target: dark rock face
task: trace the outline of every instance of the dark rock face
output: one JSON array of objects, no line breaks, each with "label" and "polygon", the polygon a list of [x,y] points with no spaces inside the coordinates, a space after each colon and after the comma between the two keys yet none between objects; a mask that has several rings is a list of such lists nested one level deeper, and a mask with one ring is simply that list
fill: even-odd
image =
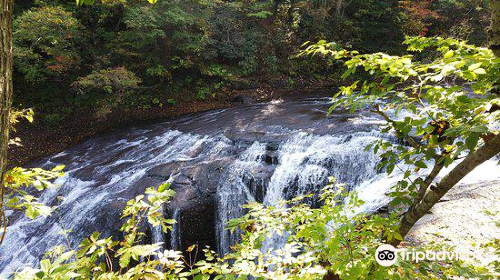
[{"label": "dark rock face", "polygon": [[267,151],[264,157],[264,160],[267,164],[272,165],[277,165],[279,163],[278,158],[278,156],[276,152],[274,151]]},{"label": "dark rock face", "polygon": [[242,95],[237,95],[231,99],[231,102],[238,103],[247,104],[251,104],[256,102],[256,100],[252,97],[247,95],[241,94]]},{"label": "dark rock face", "polygon": [[[221,182],[222,173],[235,161],[236,157],[252,143],[251,139],[236,139],[216,158],[212,160],[193,163],[193,161],[179,162],[172,162],[156,166],[148,170],[147,175],[150,178],[166,180],[171,177],[175,178],[171,186],[176,192],[176,196],[166,207],[165,211],[168,216],[172,217],[174,210],[179,208],[180,214],[180,223],[181,249],[184,250],[195,243],[202,247],[209,246],[213,249],[217,247],[216,237],[217,199],[217,190]],[[253,197],[259,202],[263,202],[269,180],[272,175],[277,159],[276,151],[278,144],[270,142],[268,154],[260,159],[264,164],[248,173],[242,174],[242,181],[247,186]],[[167,240],[172,235],[166,235]]]},{"label": "dark rock face", "polygon": [[247,186],[250,192],[253,196],[257,202],[263,203],[266,192],[269,182],[275,168],[271,166],[262,166],[257,169],[251,174],[245,173],[242,178],[243,183]]},{"label": "dark rock face", "polygon": [[212,248],[217,248],[216,239],[215,224],[216,210],[215,203],[200,203],[195,205],[191,208],[181,212],[181,225],[180,229],[181,243],[181,251],[185,252],[188,247],[194,244],[198,244],[202,248],[209,246]]},{"label": "dark rock face", "polygon": [[181,248],[183,251],[192,245],[197,244],[202,248],[209,245],[212,249],[216,247],[215,221],[216,213],[216,196],[218,181],[221,173],[224,167],[231,163],[231,157],[227,157],[207,162],[202,162],[195,165],[190,165],[175,163],[170,163],[153,168],[148,172],[149,176],[160,176],[165,177],[176,176],[171,186],[176,192],[176,197],[167,205],[166,212],[171,218],[175,209],[179,209],[180,213],[180,224]]}]

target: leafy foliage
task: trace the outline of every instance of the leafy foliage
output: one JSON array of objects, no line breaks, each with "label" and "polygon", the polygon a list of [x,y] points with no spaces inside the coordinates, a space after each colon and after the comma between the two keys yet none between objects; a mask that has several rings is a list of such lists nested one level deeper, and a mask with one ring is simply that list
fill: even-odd
[{"label": "leafy foliage", "polygon": [[122,218],[124,222],[120,230],[123,232],[123,239],[114,242],[112,237],[100,238],[100,234],[96,232],[82,242],[77,250],[72,250],[59,246],[47,253],[46,258],[40,262],[40,268],[26,268],[15,275],[14,279],[83,279],[186,279],[191,275],[199,273],[199,270],[190,271],[185,268],[194,266],[184,258],[181,253],[172,251],[158,252],[162,244],[144,244],[142,240],[145,236],[144,229],[145,222],[153,226],[161,226],[163,231],[167,232],[175,221],[163,218],[162,205],[168,202],[174,194],[167,183],[156,187],[147,188],[144,195],[140,195],[128,202],[123,212]]},{"label": "leafy foliage", "polygon": [[403,22],[403,29],[406,35],[417,36],[434,36],[451,37],[464,40],[468,40],[474,44],[482,45],[486,43],[487,37],[484,31],[484,27],[489,20],[487,11],[488,7],[487,1],[469,0],[458,0],[454,1],[442,0],[427,0],[423,1],[399,1],[403,14],[402,18]]},{"label": "leafy foliage", "polygon": [[[29,108],[30,109],[16,110],[11,110],[10,115],[10,131],[16,132],[16,123],[17,125],[20,121],[20,120],[24,119],[31,123],[33,122],[33,117],[34,113],[33,109]],[[9,139],[8,145],[12,145],[21,146],[21,140],[19,137],[15,137],[17,138]]]},{"label": "leafy foliage", "polygon": [[[303,54],[323,54],[336,59],[344,60],[347,69],[342,77],[346,78],[354,74],[357,70],[365,72],[372,78],[363,82],[357,81],[348,86],[341,87],[331,111],[339,107],[345,107],[353,111],[357,109],[368,108],[383,117],[387,124],[383,131],[387,132],[392,131],[400,138],[406,141],[410,145],[399,145],[381,140],[369,146],[376,152],[382,150],[382,162],[380,167],[386,167],[389,174],[393,171],[397,164],[402,161],[406,167],[403,180],[399,181],[392,194],[395,198],[393,204],[410,204],[424,193],[427,186],[423,187],[425,179],[417,173],[420,169],[424,169],[432,162],[440,169],[442,165],[448,166],[464,154],[476,150],[478,143],[498,133],[499,112],[497,108],[500,101],[493,92],[497,90],[500,74],[500,60],[487,48],[476,47],[454,39],[410,37],[405,41],[410,51],[419,52],[430,49],[437,51],[433,60],[416,61],[413,55],[392,56],[381,53],[369,54],[360,54],[356,51],[332,49],[330,44],[324,42],[307,48]],[[402,112],[407,112],[404,117],[400,117]]]},{"label": "leafy foliage", "polygon": [[[237,1],[165,0],[152,6],[143,2],[102,1],[106,4],[95,10],[83,8],[78,12],[49,4],[27,10],[16,17],[14,38],[17,74],[35,87],[65,80],[80,95],[50,99],[68,99],[75,105],[97,106],[104,114],[136,97],[135,92],[141,82],[148,87],[168,83],[170,90],[194,89],[198,97],[205,98],[218,91],[225,92],[228,85],[239,78],[298,74],[297,68],[310,67],[320,73],[325,72],[308,62],[287,61],[295,47],[303,41],[330,38],[345,46],[357,46],[363,51],[379,51],[400,52],[399,44],[403,33],[416,33],[423,29],[427,35],[443,32],[448,25],[438,20],[449,18],[437,13],[433,7],[458,7],[464,1],[401,1],[402,8],[396,1],[355,0],[337,7],[337,1]],[[459,262],[439,263],[400,263],[388,269],[375,265],[374,248],[383,243],[404,238],[398,232],[400,212],[393,212],[386,216],[357,213],[362,203],[354,194],[347,195],[339,185],[331,185],[324,189],[320,207],[313,208],[304,203],[303,197],[271,207],[251,203],[247,215],[230,223],[231,230],[241,229],[243,241],[235,246],[235,252],[222,258],[205,248],[205,260],[190,262],[181,252],[168,251],[160,252],[161,244],[144,244],[144,225],[160,226],[166,233],[175,221],[163,218],[162,208],[175,194],[165,183],[128,202],[123,212],[122,238],[118,240],[95,233],[83,241],[78,250],[56,246],[41,262],[39,268],[25,268],[14,279],[322,279],[326,277],[345,279],[441,279],[455,276],[488,277],[484,271]],[[429,178],[421,175],[433,163],[433,169],[449,165],[497,134],[500,102],[498,98],[499,60],[489,49],[473,46],[457,39],[427,38],[406,38],[408,50],[419,54],[397,56],[383,53],[361,54],[324,41],[306,48],[301,54],[323,54],[327,67],[342,61],[347,69],[342,78],[365,76],[371,78],[342,87],[332,108],[370,109],[387,121],[384,132],[392,132],[406,143],[402,145],[382,140],[367,147],[383,157],[380,167],[390,173],[403,166],[404,178],[395,185],[391,193],[393,205],[400,211],[421,198]],[[51,181],[62,174],[62,166],[51,170],[14,168],[6,174],[7,189],[6,206],[23,211],[31,218],[50,214],[51,208],[39,203],[30,189],[40,191],[54,186]],[[405,17],[417,20],[415,25],[400,24],[400,7]],[[277,235],[287,240],[282,246],[268,246]],[[77,5],[94,4],[94,0],[77,0]],[[467,37],[471,30],[457,30],[455,34]],[[197,255],[198,247],[191,247],[187,253]],[[30,111],[22,111],[15,116],[31,116]],[[429,25],[441,26],[442,31],[428,29]]]},{"label": "leafy foliage", "polygon": [[[36,197],[34,192],[40,192],[46,189],[57,187],[51,182],[56,178],[60,177],[64,175],[62,171],[65,166],[58,166],[50,170],[46,170],[39,168],[34,168],[28,169],[19,167],[15,167],[7,171],[4,176],[5,187],[2,192],[2,206],[12,210],[22,210],[28,218],[34,219],[41,215],[46,217],[52,213],[52,208],[40,203]],[[15,126],[22,118],[32,123],[33,119],[33,109],[24,109],[26,110],[12,111],[10,115],[10,120],[11,130],[15,132]],[[9,145],[21,145],[19,137],[9,140]],[[5,215],[2,219],[4,227],[9,221]],[[0,236],[0,246],[5,234],[5,227],[3,232]],[[2,211],[2,216],[6,213]]]},{"label": "leafy foliage", "polygon": [[84,77],[78,78],[72,85],[73,90],[77,92],[81,96],[80,98],[88,104],[93,104],[95,107],[97,115],[103,116],[109,113],[115,108],[121,105],[122,106],[130,99],[136,98],[137,93],[141,80],[132,72],[123,67],[119,67],[96,71]]},{"label": "leafy foliage", "polygon": [[[78,7],[64,1],[51,1],[41,0],[32,3],[16,2],[15,56],[16,105],[34,107],[44,119],[56,124],[73,112],[95,106],[95,98],[84,99],[68,90],[73,82],[100,69],[116,69],[124,66],[136,75],[148,89],[141,98],[127,100],[123,103],[131,108],[158,106],[172,99],[210,98],[225,95],[233,90],[244,89],[257,84],[269,85],[300,82],[315,83],[335,77],[340,69],[339,63],[327,63],[323,60],[288,59],[296,54],[296,49],[305,41],[332,40],[345,47],[354,46],[363,52],[377,52],[400,53],[403,35],[416,33],[407,25],[415,19],[419,29],[430,28],[428,34],[448,34],[484,43],[486,8],[484,2],[473,9],[475,1],[427,1],[422,5],[421,1],[365,0],[341,1],[211,1],[193,0],[135,1],[107,0],[95,5],[93,0],[77,0]],[[104,106],[110,99],[102,99],[102,108],[116,108],[116,105]],[[451,32],[452,26],[458,22],[464,27]],[[468,22],[473,22],[473,29],[466,29]],[[440,17],[429,16],[438,13]],[[424,8],[415,10],[415,6]]]},{"label": "leafy foliage", "polygon": [[[299,197],[277,206],[268,207],[255,203],[249,205],[249,214],[233,221],[231,225],[233,230],[237,227],[241,228],[245,233],[234,254],[226,255],[225,260],[232,264],[232,273],[266,279],[421,279],[447,279],[457,275],[468,275],[472,277],[488,276],[483,269],[470,266],[461,262],[448,262],[437,264],[430,262],[413,263],[401,261],[390,267],[382,267],[375,262],[374,254],[377,247],[394,238],[401,239],[397,234],[398,218],[394,212],[388,216],[373,215],[359,212],[359,207],[364,203],[353,193],[346,193],[340,184],[331,184],[324,188],[321,197],[322,206],[316,209],[302,202],[305,197]],[[284,234],[287,242],[282,246],[270,245],[274,239],[268,239]],[[403,249],[416,249],[406,245]],[[430,247],[421,249],[439,249]]]},{"label": "leafy foliage", "polygon": [[76,47],[79,39],[83,35],[81,26],[71,13],[65,10],[61,7],[52,7],[48,6],[30,10],[25,12],[14,21],[14,51],[16,66],[20,72],[24,74],[26,80],[32,83],[41,82],[53,79],[60,79],[80,66],[81,58]]},{"label": "leafy foliage", "polygon": [[122,67],[117,68],[100,70],[81,78],[77,79],[72,85],[75,90],[80,94],[88,94],[92,92],[101,92],[107,94],[123,95],[125,93],[132,90],[136,90],[141,82],[141,80],[135,76],[135,74]]},{"label": "leafy foliage", "polygon": [[[364,203],[354,194],[347,195],[339,185],[328,185],[321,195],[322,206],[314,209],[301,201],[306,197],[300,197],[270,208],[256,203],[246,206],[249,210],[248,215],[230,222],[231,231],[240,228],[244,233],[242,242],[235,247],[235,252],[220,258],[208,249],[203,250],[206,258],[192,263],[180,252],[168,250],[160,252],[161,244],[143,244],[141,240],[144,236],[143,227],[145,221],[154,226],[161,226],[165,233],[175,221],[163,218],[161,208],[174,194],[166,183],[156,188],[148,188],[145,195],[141,195],[129,201],[123,212],[124,223],[121,228],[124,234],[122,241],[113,241],[113,237],[101,238],[97,232],[82,242],[76,251],[55,247],[40,263],[40,268],[26,268],[14,276],[16,280],[43,279],[211,279],[322,279],[330,272],[342,279],[415,279],[423,277],[427,279],[447,279],[455,275],[478,277],[488,277],[484,270],[459,262],[443,262],[438,265],[425,261],[417,263],[401,262],[389,268],[376,265],[374,257],[375,248],[387,239],[400,237],[393,235],[397,222],[394,216],[386,217],[375,215],[359,214],[356,209]],[[263,247],[264,243],[274,236],[286,233],[287,242],[282,246]],[[198,247],[189,247],[186,253],[197,255]]]},{"label": "leafy foliage", "polygon": [[51,180],[63,175],[62,170],[65,166],[58,166],[49,171],[38,168],[26,169],[20,167],[16,167],[6,172],[5,179],[7,188],[7,192],[4,198],[5,200],[5,204],[8,208],[22,210],[25,212],[27,217],[34,219],[40,215],[47,216],[52,212],[51,208],[43,204],[38,202],[37,198],[33,195],[31,188],[37,191],[41,191],[46,189],[56,187],[52,184]]}]

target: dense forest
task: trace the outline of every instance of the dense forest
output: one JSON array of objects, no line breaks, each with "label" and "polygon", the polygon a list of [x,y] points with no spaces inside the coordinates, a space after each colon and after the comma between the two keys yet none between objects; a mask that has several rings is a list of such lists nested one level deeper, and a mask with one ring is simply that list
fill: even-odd
[{"label": "dense forest", "polygon": [[331,64],[321,59],[294,58],[303,43],[324,40],[333,41],[346,48],[354,48],[362,52],[385,52],[398,55],[404,51],[402,44],[405,35],[442,36],[468,40],[472,44],[483,45],[487,43],[486,28],[490,22],[487,1],[373,1],[367,0],[335,1],[160,1],[153,5],[145,1],[104,1],[98,5],[76,7],[73,1],[40,1],[16,1],[14,21],[15,106],[21,108],[30,107],[36,110],[39,120],[50,126],[57,124],[75,113],[89,112],[102,117],[116,110],[169,106],[182,99],[204,99],[223,96],[234,90],[250,88],[266,85],[272,87],[286,87],[304,83],[312,84],[338,77],[341,70],[338,64]]},{"label": "dense forest", "polygon": [[500,52],[500,0],[469,0],[44,0],[22,1],[0,0],[1,45],[0,116],[0,279],[217,279],[496,279],[499,275],[498,205],[500,134]]}]

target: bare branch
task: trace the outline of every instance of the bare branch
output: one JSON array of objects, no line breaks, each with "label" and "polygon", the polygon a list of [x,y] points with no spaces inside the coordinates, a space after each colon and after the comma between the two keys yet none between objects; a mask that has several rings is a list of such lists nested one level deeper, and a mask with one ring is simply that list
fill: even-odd
[{"label": "bare branch", "polygon": [[439,157],[438,156],[435,160],[434,167],[424,180],[419,184],[418,195],[417,199],[415,201],[417,202],[421,200],[424,196],[428,188],[432,183],[439,173],[444,167],[444,161],[439,161]]},{"label": "bare branch", "polygon": [[[386,121],[391,124],[393,128],[397,130],[396,122],[388,117],[387,114],[386,114],[382,111],[380,109],[377,104],[376,108],[371,110],[371,112],[373,112],[381,116]],[[416,148],[418,148],[422,145],[416,141],[414,138],[409,135],[402,135],[405,140],[413,147]],[[400,131],[397,132],[401,133]]]}]

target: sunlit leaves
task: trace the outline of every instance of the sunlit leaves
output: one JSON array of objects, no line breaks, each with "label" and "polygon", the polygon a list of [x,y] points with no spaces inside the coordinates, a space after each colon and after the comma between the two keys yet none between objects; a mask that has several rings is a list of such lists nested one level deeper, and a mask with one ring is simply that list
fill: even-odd
[{"label": "sunlit leaves", "polygon": [[49,171],[38,168],[27,169],[16,167],[6,172],[5,176],[6,188],[6,195],[4,199],[7,207],[13,209],[23,210],[28,218],[34,219],[41,215],[46,216],[50,215],[52,208],[38,202],[38,200],[35,196],[31,194],[34,191],[41,191],[50,188],[56,187],[52,181],[58,177],[64,176],[63,175],[62,171],[65,166],[58,166]]},{"label": "sunlit leaves", "polygon": [[167,219],[163,218],[163,209],[162,205],[169,201],[174,196],[175,192],[169,188],[169,184],[165,183],[156,188],[148,188],[145,192],[146,195],[140,195],[133,199],[127,202],[127,205],[123,211],[123,216],[121,217],[126,219],[121,228],[121,230],[127,233],[126,240],[131,244],[135,242],[137,237],[136,233],[140,226],[141,221],[144,219],[153,226],[161,226],[164,232],[166,232],[171,228],[171,224],[175,223],[175,220]]},{"label": "sunlit leaves", "polygon": [[[145,235],[145,220],[154,225],[161,225],[166,232],[169,225],[176,221],[164,219],[162,205],[167,204],[175,193],[169,188],[169,183],[165,183],[156,188],[152,187],[147,189],[145,193],[129,201],[123,212],[124,225],[122,229],[125,235],[121,241],[115,241],[112,237],[102,238],[100,232],[95,232],[90,236],[82,241],[77,250],[59,246],[47,253],[45,258],[41,261],[39,269],[26,268],[14,277],[19,280],[48,279],[60,280],[73,279],[172,279],[188,280],[190,276],[207,278],[194,264],[185,259],[181,252],[169,251],[159,252],[163,244],[145,244],[142,239]],[[214,253],[206,249],[205,253],[214,261]],[[192,246],[190,250],[197,255],[198,247]],[[205,260],[204,265],[208,270],[209,265]]]},{"label": "sunlit leaves", "polygon": [[[405,178],[394,186],[393,193],[400,195],[412,195],[418,188],[419,180],[411,181],[413,177],[426,176],[421,171],[438,162],[442,162],[447,166],[451,164],[458,158],[476,149],[488,135],[498,133],[499,110],[497,109],[499,101],[498,95],[490,93],[500,81],[500,60],[487,48],[477,47],[455,39],[408,37],[405,41],[410,52],[425,52],[425,59],[420,60],[411,55],[399,56],[392,56],[380,53],[365,54],[329,47],[328,43],[322,41],[315,45],[310,45],[302,51],[303,55],[321,55],[343,61],[346,69],[342,78],[355,77],[350,85],[342,86],[335,97],[334,104],[330,110],[345,108],[351,111],[371,109],[386,121],[386,125],[381,127],[382,132],[391,133],[400,139],[400,143],[384,142],[374,143],[370,148],[382,158],[378,168],[384,169],[389,174],[395,170],[397,165],[405,166],[406,170],[400,170],[405,174]],[[368,74],[371,78],[362,82],[356,79],[357,70]],[[400,198],[398,201],[411,203],[413,201]],[[403,111],[406,117],[400,116]]]},{"label": "sunlit leaves", "polygon": [[137,245],[129,247],[123,247],[117,250],[117,255],[119,258],[119,263],[122,268],[125,268],[129,266],[131,259],[136,260],[134,261],[139,261],[141,257],[147,257],[154,254],[161,248],[160,245],[162,244],[154,244],[152,245]]},{"label": "sunlit leaves", "polygon": [[[376,264],[373,255],[378,245],[394,239],[403,238],[397,233],[398,217],[393,214],[386,217],[361,213],[357,209],[365,203],[354,193],[347,194],[341,185],[331,183],[325,187],[320,195],[321,206],[316,208],[304,203],[304,197],[298,197],[274,206],[265,206],[255,202],[244,207],[250,211],[246,215],[229,223],[230,228],[240,228],[243,234],[241,243],[234,246],[235,252],[220,258],[208,248],[202,250],[206,258],[195,263],[188,261],[181,252],[170,250],[160,251],[161,244],[145,244],[139,239],[127,240],[131,234],[136,237],[145,235],[142,220],[158,211],[157,204],[167,203],[173,194],[166,183],[157,188],[149,188],[145,195],[141,195],[129,201],[123,212],[128,227],[122,228],[127,235],[122,241],[113,241],[113,237],[103,238],[96,231],[81,243],[77,251],[57,247],[46,254],[38,269],[26,268],[15,276],[16,280],[52,279],[57,280],[82,279],[177,279],[181,280],[198,279],[321,279],[330,271],[342,279],[399,279],[438,278],[445,273],[449,275],[457,275],[465,272],[477,277],[476,271],[461,263],[443,263],[430,269],[427,261],[420,263],[420,269],[416,270],[413,263],[401,262],[387,269]],[[274,244],[265,250],[262,244],[275,234],[286,234],[286,243],[278,246]],[[198,255],[198,246],[190,246],[185,253]]]},{"label": "sunlit leaves", "polygon": [[[385,217],[360,213],[357,209],[365,203],[354,193],[347,194],[341,185],[329,184],[321,194],[322,205],[316,209],[303,202],[304,197],[299,197],[275,206],[267,206],[257,203],[248,204],[249,212],[243,217],[230,222],[230,228],[239,227],[244,233],[242,242],[235,247],[235,253],[227,255],[224,259],[234,264],[222,272],[237,274],[245,277],[262,277],[262,279],[325,279],[333,276],[324,277],[328,271],[340,279],[400,279],[439,278],[442,273],[458,274],[464,264],[460,263],[442,263],[434,269],[427,268],[428,263],[422,264],[422,270],[415,270],[414,264],[402,262],[388,268],[384,268],[375,263],[373,255],[378,245],[394,239],[401,240],[402,236],[397,232],[398,216],[393,213]],[[283,246],[271,242],[270,237],[285,234],[287,241]],[[403,195],[395,198],[401,201],[408,199]],[[232,279],[228,275],[224,275],[223,279]],[[466,267],[467,272],[473,271],[470,267]],[[266,246],[261,245],[266,242]]]}]

